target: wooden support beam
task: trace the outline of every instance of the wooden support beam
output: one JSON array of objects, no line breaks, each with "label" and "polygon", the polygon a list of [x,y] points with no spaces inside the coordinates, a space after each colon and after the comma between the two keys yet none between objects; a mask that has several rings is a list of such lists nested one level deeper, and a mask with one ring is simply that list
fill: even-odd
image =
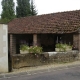
[{"label": "wooden support beam", "polygon": [[33,34],[33,46],[37,46],[37,34]]}]

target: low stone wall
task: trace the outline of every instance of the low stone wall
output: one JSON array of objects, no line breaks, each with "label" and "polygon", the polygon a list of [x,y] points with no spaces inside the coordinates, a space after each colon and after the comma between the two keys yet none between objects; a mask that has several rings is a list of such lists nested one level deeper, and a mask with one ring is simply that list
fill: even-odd
[{"label": "low stone wall", "polygon": [[26,54],[18,54],[12,55],[12,68],[14,69],[27,66],[29,67],[30,66],[38,66],[51,63],[58,62],[65,62],[74,61],[79,59],[79,56],[78,51],[72,51],[68,52],[56,52],[55,55],[53,51],[53,55],[51,52],[51,54],[48,52],[46,52],[42,54],[36,54],[32,53]]},{"label": "low stone wall", "polygon": [[[30,53],[28,54],[20,54],[12,55],[12,67],[14,68],[18,68],[28,66],[37,66],[47,63],[49,58],[49,55],[47,58],[45,53],[45,57],[44,54],[38,54]],[[45,63],[44,62],[45,60]]]}]

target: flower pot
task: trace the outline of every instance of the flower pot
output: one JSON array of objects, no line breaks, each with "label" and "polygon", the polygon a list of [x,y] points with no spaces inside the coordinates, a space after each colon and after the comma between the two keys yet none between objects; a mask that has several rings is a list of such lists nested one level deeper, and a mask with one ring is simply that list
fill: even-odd
[{"label": "flower pot", "polygon": [[61,50],[59,48],[55,48],[55,51],[58,52]]},{"label": "flower pot", "polygon": [[73,49],[71,48],[66,48],[66,51],[71,51]]},{"label": "flower pot", "polygon": [[26,50],[27,51],[24,51],[20,50],[20,54],[28,54],[30,52]]}]

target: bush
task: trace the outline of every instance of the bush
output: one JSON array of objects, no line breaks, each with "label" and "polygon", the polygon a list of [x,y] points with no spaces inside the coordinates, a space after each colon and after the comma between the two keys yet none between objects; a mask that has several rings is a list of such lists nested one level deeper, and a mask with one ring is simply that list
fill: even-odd
[{"label": "bush", "polygon": [[6,24],[11,21],[12,20],[10,20],[6,18],[2,19],[0,19],[0,23],[2,24]]},{"label": "bush", "polygon": [[56,48],[60,49],[58,50],[61,51],[65,51],[72,50],[72,46],[67,44],[58,43],[57,45],[56,43]]},{"label": "bush", "polygon": [[31,46],[29,49],[29,53],[42,53],[42,47],[35,46]]},{"label": "bush", "polygon": [[24,44],[20,45],[20,50],[24,51],[29,50],[29,46],[28,46]]}]

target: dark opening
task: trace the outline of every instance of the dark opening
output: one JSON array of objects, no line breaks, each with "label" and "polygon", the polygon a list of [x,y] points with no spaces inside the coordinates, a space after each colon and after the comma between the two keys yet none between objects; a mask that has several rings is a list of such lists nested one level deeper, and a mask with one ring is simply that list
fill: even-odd
[{"label": "dark opening", "polygon": [[33,44],[33,35],[29,34],[22,34],[20,35],[16,35],[16,53],[19,54],[20,52],[20,46],[21,44],[25,44],[29,46],[32,46]]}]

